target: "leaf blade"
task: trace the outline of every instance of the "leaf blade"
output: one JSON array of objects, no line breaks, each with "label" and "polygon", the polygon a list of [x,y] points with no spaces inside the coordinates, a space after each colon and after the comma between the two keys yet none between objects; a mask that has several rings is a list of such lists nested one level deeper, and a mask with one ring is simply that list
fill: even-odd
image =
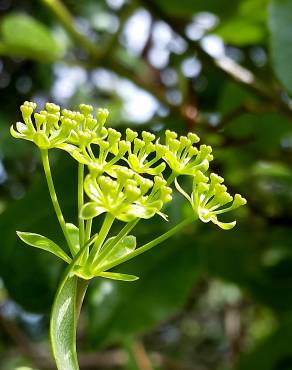
[{"label": "leaf blade", "polygon": [[121,281],[125,281],[130,282],[135,281],[139,279],[140,278],[134,275],[120,273],[110,272],[103,272],[97,275],[108,279]]},{"label": "leaf blade", "polygon": [[72,262],[71,261],[71,259],[63,250],[63,249],[51,240],[44,236],[39,234],[27,232],[22,232],[18,231],[16,232],[19,238],[25,243],[29,245],[49,252],[55,255],[63,260],[68,263]]},{"label": "leaf blade", "polygon": [[270,34],[270,48],[274,71],[282,84],[288,91],[288,92],[292,94],[292,71],[290,65],[287,61],[291,60],[292,56],[291,46],[292,40],[292,33],[291,29],[292,17],[292,0],[272,0],[269,9],[269,19],[268,23]]},{"label": "leaf blade", "polygon": [[77,324],[76,305],[75,303],[77,294],[77,276],[68,277],[66,276],[62,281],[57,292],[52,309],[50,325],[50,334],[52,350],[57,366],[58,370],[79,370],[76,349],[76,328]]},{"label": "leaf blade", "polygon": [[64,50],[62,50],[61,46],[53,36],[50,30],[43,24],[29,15],[25,14],[11,13],[4,18],[1,25],[1,30],[2,42],[4,46],[1,51],[5,54],[12,55],[44,61],[54,61],[63,55]]}]

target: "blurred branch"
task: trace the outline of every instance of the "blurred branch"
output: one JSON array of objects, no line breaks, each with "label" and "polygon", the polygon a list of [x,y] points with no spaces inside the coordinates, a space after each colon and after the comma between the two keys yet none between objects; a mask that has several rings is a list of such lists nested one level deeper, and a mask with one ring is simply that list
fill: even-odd
[{"label": "blurred branch", "polygon": [[[130,69],[119,61],[109,57],[110,53],[116,44],[118,37],[118,33],[114,35],[111,41],[103,51],[88,38],[77,29],[73,17],[65,6],[58,0],[40,0],[55,16],[63,26],[74,41],[87,51],[91,58],[94,67],[103,66],[106,62],[106,67],[116,73],[134,82],[136,85],[149,92],[161,102],[166,105],[171,109],[172,109],[165,96],[165,92],[158,88],[158,84],[150,70],[142,76],[137,75],[134,71]],[[123,16],[123,24],[126,20],[128,15],[133,11],[133,7],[131,5]]]},{"label": "blurred branch", "polygon": [[142,342],[134,341],[132,345],[132,350],[135,361],[139,369],[140,370],[153,370],[153,368],[147,354],[144,345],[143,346]]},{"label": "blurred branch", "polygon": [[228,123],[234,120],[242,115],[246,113],[260,114],[277,112],[277,108],[275,106],[271,105],[267,106],[268,105],[263,105],[255,104],[252,102],[245,102],[243,104],[228,112],[224,115],[222,116],[219,122],[216,126],[217,129],[221,129],[225,127]]},{"label": "blurred branch", "polygon": [[109,58],[110,59],[111,55],[114,51],[115,46],[118,44],[118,39],[124,28],[126,23],[136,8],[136,6],[131,2],[127,2],[122,8],[119,15],[119,25],[117,29],[113,35],[111,36],[109,40],[105,46],[99,59],[100,59],[100,63],[105,62],[107,62]]},{"label": "blurred branch", "polygon": [[53,369],[55,370],[55,367],[51,359],[46,356],[46,351],[44,351],[38,346],[32,344],[27,336],[16,323],[16,322],[3,316],[0,311],[0,325],[6,333],[12,340],[22,354],[32,360],[34,364],[42,369],[48,370]]},{"label": "blurred branch", "polygon": [[139,0],[142,5],[151,12],[151,14],[164,21],[172,28],[174,32],[187,41],[190,46],[194,49],[198,57],[202,62],[212,66],[218,70],[230,79],[242,85],[258,95],[259,96],[270,101],[279,108],[280,108],[282,112],[292,118],[292,110],[290,104],[283,101],[279,93],[258,78],[250,71],[240,65],[230,58],[226,56],[218,58],[214,58],[204,50],[198,42],[188,39],[184,32],[186,24],[171,17],[164,13],[154,0]]},{"label": "blurred branch", "polygon": [[89,38],[84,35],[78,30],[74,19],[68,10],[61,1],[57,0],[40,0],[43,4],[53,12],[56,17],[71,36],[72,39],[79,44],[86,50],[87,50],[90,55],[94,56],[94,58],[100,58],[101,52]]}]

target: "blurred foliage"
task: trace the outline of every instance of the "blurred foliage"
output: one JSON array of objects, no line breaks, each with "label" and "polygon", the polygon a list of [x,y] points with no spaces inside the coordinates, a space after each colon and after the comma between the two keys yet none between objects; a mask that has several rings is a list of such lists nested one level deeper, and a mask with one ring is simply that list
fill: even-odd
[{"label": "blurred foliage", "polygon": [[[292,288],[292,170],[292,111],[291,107],[292,73],[290,68],[292,31],[292,0],[225,0],[221,1],[163,0],[91,0],[87,1],[27,0],[20,1],[0,0],[0,233],[1,237],[0,270],[0,370],[52,369],[48,340],[48,317],[57,282],[64,266],[49,254],[27,247],[16,238],[15,230],[31,231],[43,234],[58,243],[62,243],[42,174],[37,152],[29,144],[12,141],[8,131],[10,124],[20,119],[18,107],[24,100],[33,100],[41,105],[47,100],[73,108],[82,102],[109,108],[111,112],[110,125],[152,130],[158,134],[165,128],[175,128],[178,132],[196,131],[204,143],[213,145],[215,157],[212,170],[223,174],[233,191],[243,194],[248,200],[248,208],[238,212],[238,228],[224,233],[211,225],[194,224],[182,234],[123,267],[123,271],[138,274],[141,280],[130,284],[97,279],[91,286],[81,319],[79,339],[81,369],[130,369],[151,370],[291,370],[292,299],[289,293]],[[56,152],[52,158],[57,188],[67,220],[74,223],[74,182],[78,173],[70,160]],[[142,244],[170,226],[157,218],[137,227],[137,241]],[[182,207],[179,196],[168,211],[171,223],[175,224],[190,209]]]}]

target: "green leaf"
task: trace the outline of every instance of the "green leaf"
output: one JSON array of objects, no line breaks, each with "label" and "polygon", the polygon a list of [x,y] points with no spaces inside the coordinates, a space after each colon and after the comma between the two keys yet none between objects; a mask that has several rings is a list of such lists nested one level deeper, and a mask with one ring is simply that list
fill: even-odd
[{"label": "green leaf", "polygon": [[54,301],[51,317],[50,328],[51,344],[54,357],[59,370],[79,370],[79,369],[76,351],[76,334],[77,318],[76,307],[77,285],[78,278],[75,276],[69,277],[65,276],[60,285]]},{"label": "green leaf", "polygon": [[71,223],[67,223],[66,226],[67,231],[73,247],[74,249],[74,254],[77,254],[80,248],[79,241],[79,230],[77,226]]},{"label": "green leaf", "polygon": [[55,298],[51,314],[50,327],[50,335],[52,351],[55,359],[58,370],[79,370],[76,348],[76,337],[77,323],[83,300],[88,284],[88,283],[81,280],[75,275],[72,276],[72,271],[77,264],[86,246],[80,249],[80,250],[66,270],[60,283]]},{"label": "green leaf", "polygon": [[217,28],[216,27],[215,33],[219,36],[223,38],[226,43],[238,46],[242,46],[254,44],[259,43],[264,40],[265,33],[265,29],[262,24],[258,24],[258,23],[248,18],[246,19],[237,18],[226,21],[222,24]]},{"label": "green leaf", "polygon": [[292,58],[292,50],[291,46],[292,42],[292,31],[291,27],[292,21],[292,0],[272,0],[269,9],[269,26],[271,41],[271,55],[273,63],[273,67],[276,74],[282,84],[291,95],[292,93],[292,70],[289,62]]},{"label": "green leaf", "polygon": [[255,348],[247,353],[242,355],[239,363],[238,370],[248,370],[252,369],[273,370],[291,369],[291,351],[292,329],[292,321],[291,317],[281,319],[280,326],[274,330],[273,330],[271,334],[262,340],[260,342]]},{"label": "green leaf", "polygon": [[134,251],[136,247],[136,237],[132,235],[127,235],[129,236],[126,236],[121,240],[114,246],[112,248],[112,242],[114,241],[115,237],[109,238],[102,249],[101,253],[99,255],[96,260],[96,264],[98,264],[98,269],[103,268],[101,267],[112,261],[114,261],[121,257],[122,257]]},{"label": "green leaf", "polygon": [[53,61],[59,58],[64,52],[47,27],[27,14],[10,14],[2,19],[0,40],[0,54],[3,54],[13,56],[17,56],[44,61]]},{"label": "green leaf", "polygon": [[238,46],[242,46],[260,43],[264,41],[267,33],[266,26],[267,10],[268,0],[245,0],[240,2],[236,11],[231,18],[221,20],[215,30],[211,30],[212,34],[214,32],[218,35],[223,38],[226,43],[232,44]]},{"label": "green leaf", "polygon": [[98,275],[100,276],[109,279],[123,281],[132,282],[130,281],[135,281],[139,279],[140,278],[134,275],[125,274],[121,273],[107,272],[103,272]]},{"label": "green leaf", "polygon": [[17,234],[22,241],[27,244],[40,249],[45,250],[52,253],[66,262],[69,263],[71,262],[71,258],[55,243],[51,240],[44,236],[34,233],[17,231]]}]

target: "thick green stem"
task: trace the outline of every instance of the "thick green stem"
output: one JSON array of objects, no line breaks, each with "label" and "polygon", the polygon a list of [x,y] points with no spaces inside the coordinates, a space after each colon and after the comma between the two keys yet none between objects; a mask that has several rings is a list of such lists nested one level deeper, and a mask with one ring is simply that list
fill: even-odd
[{"label": "thick green stem", "polygon": [[[102,271],[105,271],[110,269],[137,256],[149,250],[159,244],[163,242],[190,224],[194,221],[194,217],[191,217],[184,220],[175,226],[165,233],[156,238],[150,242],[137,249],[131,253],[112,262],[107,264],[102,267]],[[97,270],[95,273],[102,272]]]},{"label": "thick green stem", "polygon": [[84,190],[83,186],[84,180],[84,165],[80,163],[78,165],[78,214],[79,234],[79,241],[80,247],[83,246],[84,242],[84,220],[80,217],[81,209],[84,203]]},{"label": "thick green stem", "polygon": [[66,223],[64,219],[63,214],[60,207],[56,193],[52,176],[50,166],[48,154],[48,150],[41,150],[41,154],[43,166],[47,182],[50,195],[55,212],[60,225],[68,245],[72,254],[73,255],[74,255],[73,250],[74,252],[74,246],[73,246],[66,228]]},{"label": "thick green stem", "polygon": [[104,221],[97,238],[91,251],[88,260],[88,266],[90,266],[94,263],[101,248],[106,238],[115,218],[114,216],[109,213],[107,213],[104,219]]}]

